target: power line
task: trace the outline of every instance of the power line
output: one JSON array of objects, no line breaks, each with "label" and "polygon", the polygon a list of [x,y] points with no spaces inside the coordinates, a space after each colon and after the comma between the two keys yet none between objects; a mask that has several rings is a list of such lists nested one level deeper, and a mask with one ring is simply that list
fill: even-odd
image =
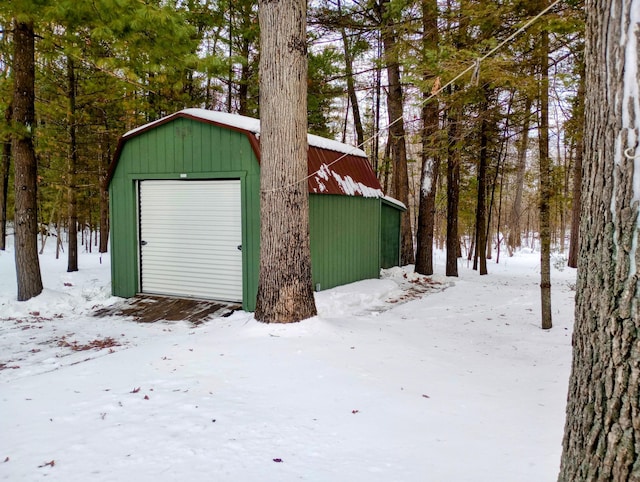
[{"label": "power line", "polygon": [[[501,49],[561,2],[563,0],[556,0],[535,16],[531,18],[505,39],[482,56],[477,58],[472,64],[442,86],[438,86],[434,88],[429,96],[421,101],[418,105],[422,105],[433,99],[445,89],[453,84],[471,71],[478,71],[481,63]],[[380,136],[381,132],[387,130],[392,126],[401,121],[404,117],[398,117],[387,125],[381,128],[374,134],[355,147],[360,149],[375,138]],[[274,189],[261,190],[261,192],[273,192],[285,189],[307,181],[311,178],[318,174],[319,170],[317,170],[301,179],[292,183]],[[350,155],[345,153],[333,161],[323,166],[330,167]]]}]

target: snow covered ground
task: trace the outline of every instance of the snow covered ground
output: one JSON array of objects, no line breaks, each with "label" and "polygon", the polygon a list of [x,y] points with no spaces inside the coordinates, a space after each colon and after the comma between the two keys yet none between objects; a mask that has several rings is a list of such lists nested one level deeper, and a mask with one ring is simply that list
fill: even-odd
[{"label": "snow covered ground", "polygon": [[[255,322],[250,313],[238,312],[227,318],[212,319],[196,327],[184,322],[136,323],[125,317],[93,318],[92,311],[119,300],[110,296],[108,255],[82,253],[78,273],[66,273],[66,261],[46,252],[41,258],[45,291],[29,302],[17,303],[13,251],[0,252],[0,480],[105,481],[448,481],[535,482],[555,480],[559,464],[567,384],[570,368],[575,270],[552,268],[554,329],[540,330],[538,254],[524,253],[489,264],[489,275],[481,277],[461,260],[459,279],[438,275],[428,280],[395,268],[380,278],[317,293],[318,317],[293,325],[266,325]],[[436,271],[444,272],[444,255],[437,255]]]}]

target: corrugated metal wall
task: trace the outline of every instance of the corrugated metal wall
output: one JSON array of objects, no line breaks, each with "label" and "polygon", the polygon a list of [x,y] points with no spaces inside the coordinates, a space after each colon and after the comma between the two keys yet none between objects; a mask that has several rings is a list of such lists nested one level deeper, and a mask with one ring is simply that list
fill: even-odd
[{"label": "corrugated metal wall", "polygon": [[252,302],[244,308],[252,309],[257,291],[259,251],[259,168],[247,136],[242,133],[183,118],[178,118],[127,140],[122,149],[118,163],[110,184],[110,204],[112,276],[112,291],[115,296],[132,297],[139,291],[139,267],[137,181],[147,179],[184,179],[183,174],[189,179],[241,179],[243,247],[243,298]]},{"label": "corrugated metal wall", "polygon": [[380,199],[334,195],[310,195],[310,237],[312,257],[312,269],[314,284],[320,283],[320,289],[326,289],[358,280],[379,277],[380,261]]},{"label": "corrugated metal wall", "polygon": [[[147,179],[232,179],[240,179],[242,203],[242,250],[243,308],[250,311],[255,310],[259,264],[259,166],[246,134],[229,129],[185,118],[177,118],[126,140],[123,146],[110,185],[112,288],[114,296],[132,297],[140,290],[137,182]],[[379,276],[383,230],[381,223],[381,199],[313,193],[310,197],[310,226],[313,280],[324,289],[355,281]]]},{"label": "corrugated metal wall", "polygon": [[398,207],[384,201],[382,201],[381,210],[381,251],[380,258],[381,268],[387,269],[400,264],[400,219],[402,211]]}]

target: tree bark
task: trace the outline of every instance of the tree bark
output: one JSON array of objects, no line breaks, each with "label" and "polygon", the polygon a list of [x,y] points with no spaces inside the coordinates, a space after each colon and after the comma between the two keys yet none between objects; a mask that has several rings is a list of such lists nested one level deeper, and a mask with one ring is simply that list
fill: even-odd
[{"label": "tree bark", "polygon": [[522,201],[524,186],[524,180],[526,171],[527,151],[529,140],[530,112],[532,103],[531,97],[527,96],[525,100],[524,118],[522,122],[522,130],[520,140],[517,149],[517,165],[515,187],[515,195],[514,200],[509,218],[509,232],[507,242],[510,253],[522,245],[521,232]]},{"label": "tree bark", "polygon": [[487,275],[487,260],[486,255],[487,247],[487,233],[488,229],[486,211],[486,185],[488,154],[488,124],[487,115],[489,115],[488,108],[488,103],[485,98],[480,107],[482,117],[480,131],[480,147],[477,178],[478,182],[477,193],[476,220],[476,242],[473,269],[477,269],[479,260],[479,275]]},{"label": "tree bark", "polygon": [[[541,253],[540,257],[541,269],[541,279],[540,283],[541,293],[541,325],[543,329],[550,329],[552,325],[551,302],[550,255],[550,203],[552,194],[551,161],[549,155],[549,81],[548,77],[549,63],[549,32],[544,30],[540,33],[539,64],[541,76],[539,87],[539,157],[540,185],[539,189],[540,245]],[[547,0],[542,0],[541,9],[547,8]]]},{"label": "tree bark", "polygon": [[382,23],[382,38],[384,50],[384,57],[389,85],[388,89],[387,108],[390,125],[389,130],[389,140],[392,146],[391,151],[393,158],[393,168],[394,196],[405,205],[407,209],[401,216],[401,265],[413,264],[415,260],[411,222],[411,212],[409,200],[409,186],[405,130],[403,116],[403,93],[400,74],[400,66],[398,58],[396,34],[388,8],[389,0],[382,0],[380,3]]},{"label": "tree bark", "polygon": [[640,480],[640,262],[640,100],[638,90],[640,79],[637,14],[640,10],[640,0],[588,0],[585,7],[587,14],[586,45],[586,80],[583,183],[573,353],[559,481],[607,481],[616,482]]},{"label": "tree bark", "polygon": [[423,77],[424,85],[422,113],[423,126],[421,135],[422,141],[422,161],[419,206],[416,238],[417,244],[415,266],[415,271],[420,274],[429,275],[433,274],[433,251],[436,191],[440,164],[440,158],[433,146],[439,123],[439,109],[437,99],[427,100],[431,95],[428,86],[433,75],[426,66],[428,62],[429,54],[437,49],[439,40],[437,24],[437,2],[433,0],[422,0],[423,42],[423,62],[425,66]]},{"label": "tree bark", "polygon": [[[0,161],[0,250],[6,250],[6,239],[7,233],[6,229],[7,223],[7,215],[9,176],[11,157],[11,136],[9,134],[2,142],[2,158]],[[12,107],[10,103],[5,112],[5,122],[10,129],[12,116]]]},{"label": "tree bark", "polygon": [[265,322],[295,322],[316,315],[312,281],[309,236],[309,210],[307,181],[307,127],[306,0],[259,0],[259,18],[261,29],[260,86],[261,124],[261,235],[259,280],[255,319]]},{"label": "tree bark", "polygon": [[[345,66],[345,75],[346,79],[348,100],[351,107],[356,135],[357,146],[362,148],[364,143],[364,131],[361,118],[358,99],[356,94],[355,85],[355,81],[353,73],[353,61],[350,43],[344,26],[340,26],[340,30],[343,46]],[[340,0],[338,0],[337,5],[339,15],[341,18],[343,14]]]},{"label": "tree bark", "polygon": [[75,117],[76,105],[76,91],[75,68],[74,61],[69,55],[67,58],[67,85],[68,105],[67,120],[69,139],[68,168],[67,175],[68,229],[68,261],[67,272],[73,272],[78,271],[78,251],[77,228],[78,223],[77,212],[76,176],[77,164],[77,146]]},{"label": "tree bark", "polygon": [[457,112],[452,112],[456,107],[450,107],[448,114],[448,139],[447,182],[447,228],[446,251],[446,267],[445,272],[446,276],[458,276],[458,272],[457,261],[460,248],[459,244],[458,231],[459,188],[460,180],[460,154],[458,146],[458,120]]},{"label": "tree bark", "polygon": [[17,297],[18,301],[25,301],[41,293],[43,287],[41,277],[37,247],[37,165],[33,142],[33,137],[35,126],[35,46],[33,21],[14,21],[14,57],[13,61],[14,87],[13,109],[14,131],[12,142],[15,173],[15,257],[18,293]]}]

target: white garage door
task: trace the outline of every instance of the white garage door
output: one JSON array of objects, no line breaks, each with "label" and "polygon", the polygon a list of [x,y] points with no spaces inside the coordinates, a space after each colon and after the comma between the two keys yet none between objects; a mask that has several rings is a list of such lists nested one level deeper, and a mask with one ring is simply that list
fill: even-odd
[{"label": "white garage door", "polygon": [[147,180],[140,182],[140,236],[141,292],[148,293],[233,301],[242,301],[242,254],[239,248],[242,242],[240,180],[195,181]]}]

